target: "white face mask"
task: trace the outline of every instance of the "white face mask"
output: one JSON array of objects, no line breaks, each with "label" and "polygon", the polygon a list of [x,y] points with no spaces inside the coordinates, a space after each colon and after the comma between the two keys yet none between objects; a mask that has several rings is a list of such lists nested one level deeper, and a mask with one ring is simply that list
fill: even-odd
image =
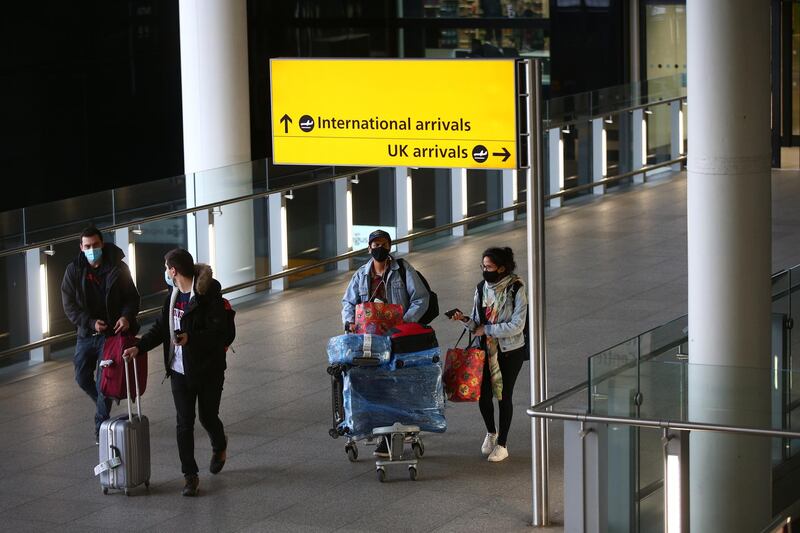
[{"label": "white face mask", "polygon": [[169,276],[169,270],[165,270],[165,274],[164,275],[166,283],[171,287],[175,287],[173,278]]}]

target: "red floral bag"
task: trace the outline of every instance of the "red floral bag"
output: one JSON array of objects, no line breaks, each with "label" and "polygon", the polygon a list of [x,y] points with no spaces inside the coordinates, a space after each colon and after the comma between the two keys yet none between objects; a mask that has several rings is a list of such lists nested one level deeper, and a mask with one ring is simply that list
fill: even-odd
[{"label": "red floral bag", "polygon": [[403,323],[403,310],[401,305],[375,302],[367,302],[356,305],[355,318],[356,333],[365,334],[385,335],[396,326]]},{"label": "red floral bag", "polygon": [[475,402],[480,399],[484,365],[486,356],[485,351],[479,348],[470,347],[472,338],[470,334],[470,341],[466,350],[457,347],[464,335],[463,333],[453,348],[447,350],[443,376],[445,391],[449,400],[455,402]]}]

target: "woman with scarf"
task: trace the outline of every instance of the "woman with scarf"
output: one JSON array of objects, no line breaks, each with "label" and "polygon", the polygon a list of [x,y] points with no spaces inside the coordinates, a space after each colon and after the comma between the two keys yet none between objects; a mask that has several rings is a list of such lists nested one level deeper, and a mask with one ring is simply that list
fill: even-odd
[{"label": "woman with scarf", "polygon": [[[523,363],[527,358],[524,330],[527,319],[527,304],[526,291],[522,279],[514,273],[516,265],[511,248],[490,248],[483,252],[481,267],[484,277],[476,289],[471,317],[467,318],[458,310],[451,319],[464,321],[475,336],[480,338],[486,356],[479,405],[487,430],[481,449],[490,462],[500,462],[508,457],[507,439],[513,412],[513,389]],[[495,422],[493,396],[498,399],[499,415],[499,431]]]}]

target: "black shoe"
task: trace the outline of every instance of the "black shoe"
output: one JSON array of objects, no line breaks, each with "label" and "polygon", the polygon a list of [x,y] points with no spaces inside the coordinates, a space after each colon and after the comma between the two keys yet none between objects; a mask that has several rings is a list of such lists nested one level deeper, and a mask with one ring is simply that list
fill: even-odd
[{"label": "black shoe", "polygon": [[225,438],[225,449],[218,452],[213,452],[210,463],[209,470],[212,474],[218,474],[222,469],[226,461],[227,453],[226,453],[228,441],[227,435]]},{"label": "black shoe", "polygon": [[199,478],[196,474],[192,476],[185,476],[185,485],[182,491],[182,495],[189,497],[194,497],[198,496],[199,490]]},{"label": "black shoe", "polygon": [[373,453],[374,456],[379,457],[383,457],[388,458],[390,456],[387,443],[387,439],[383,437],[380,437],[380,441]]}]

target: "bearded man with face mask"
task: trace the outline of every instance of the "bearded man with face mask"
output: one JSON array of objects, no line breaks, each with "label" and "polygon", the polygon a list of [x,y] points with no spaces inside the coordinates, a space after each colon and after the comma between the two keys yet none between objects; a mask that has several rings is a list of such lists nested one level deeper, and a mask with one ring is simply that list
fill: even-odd
[{"label": "bearded man with face mask", "polygon": [[[354,318],[356,305],[367,302],[381,302],[401,305],[404,313],[403,322],[418,322],[428,309],[430,294],[416,271],[407,261],[403,260],[403,269],[398,261],[391,256],[391,236],[383,230],[376,230],[370,234],[368,240],[371,259],[354,273],[342,300],[342,319],[345,332],[355,332]],[[405,279],[401,279],[403,270],[405,270]]]},{"label": "bearded man with face mask", "polygon": [[105,338],[119,333],[128,332],[135,334],[138,330],[137,316],[140,306],[140,297],[127,264],[123,260],[125,253],[113,243],[104,243],[102,233],[93,225],[83,230],[80,240],[80,253],[66,268],[61,287],[62,303],[65,314],[77,329],[77,341],[75,354],[73,358],[76,382],[96,406],[94,433],[95,443],[99,443],[98,434],[101,423],[109,417],[112,400],[104,397],[99,389],[99,371],[98,362],[102,357]]}]

